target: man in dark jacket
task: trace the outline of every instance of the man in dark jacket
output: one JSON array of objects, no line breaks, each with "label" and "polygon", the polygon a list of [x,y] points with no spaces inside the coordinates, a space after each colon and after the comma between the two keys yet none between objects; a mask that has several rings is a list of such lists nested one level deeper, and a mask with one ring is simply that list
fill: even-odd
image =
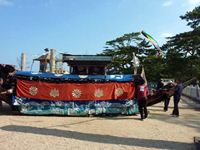
[{"label": "man in dark jacket", "polygon": [[175,87],[174,98],[174,108],[172,114],[174,116],[178,117],[179,115],[179,109],[178,105],[180,100],[183,88],[183,84],[182,84],[181,80],[177,80],[176,83],[177,83]]},{"label": "man in dark jacket", "polygon": [[168,111],[169,101],[170,103],[170,97],[174,95],[174,83],[170,82],[166,85],[165,86],[163,89],[163,93],[164,105],[164,111]]}]

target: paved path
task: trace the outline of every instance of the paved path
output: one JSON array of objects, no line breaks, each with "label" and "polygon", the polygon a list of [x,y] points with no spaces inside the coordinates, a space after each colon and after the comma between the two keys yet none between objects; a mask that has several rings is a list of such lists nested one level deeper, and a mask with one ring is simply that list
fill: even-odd
[{"label": "paved path", "polygon": [[[162,103],[149,107],[150,114],[149,118],[144,121],[140,121],[138,116],[99,117],[72,117],[50,116],[35,116],[13,115],[9,112],[9,108],[4,106],[3,111],[0,111],[0,150],[42,150],[46,149],[51,150],[65,150],[69,149],[76,150],[126,150],[155,150],[159,149],[180,150],[195,150],[193,139],[194,136],[200,137],[200,106],[199,106],[188,99],[180,102],[180,118],[171,117],[172,108],[170,107],[168,112],[163,112],[163,103]],[[169,105],[172,106],[172,101]]]}]

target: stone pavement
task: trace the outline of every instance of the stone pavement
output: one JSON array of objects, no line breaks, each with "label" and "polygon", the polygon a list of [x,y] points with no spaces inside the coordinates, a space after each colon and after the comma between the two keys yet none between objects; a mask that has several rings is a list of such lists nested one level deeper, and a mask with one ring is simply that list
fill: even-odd
[{"label": "stone pavement", "polygon": [[140,122],[139,115],[133,116],[95,117],[77,117],[55,116],[38,116],[16,115],[12,115],[8,107],[3,106],[3,111],[0,111],[0,150],[20,150],[24,149],[29,150],[42,150],[46,149],[51,150],[64,150],[68,149],[79,150],[109,150],[113,149],[122,150],[158,150],[162,149],[175,150],[195,150],[194,137],[200,137],[200,107],[189,99],[182,98],[184,99],[180,103],[180,117],[177,118],[170,116],[173,104],[171,99],[169,110],[168,112],[163,112],[163,103],[157,104],[148,108],[150,115],[146,120]]}]

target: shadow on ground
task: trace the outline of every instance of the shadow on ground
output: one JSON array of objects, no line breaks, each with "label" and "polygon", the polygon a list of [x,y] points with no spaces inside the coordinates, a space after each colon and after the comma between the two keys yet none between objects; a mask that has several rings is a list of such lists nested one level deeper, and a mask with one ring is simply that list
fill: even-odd
[{"label": "shadow on ground", "polygon": [[176,150],[181,149],[179,150],[186,149],[192,149],[194,148],[194,144],[180,142],[170,141],[159,140],[147,139],[131,138],[121,137],[109,135],[104,135],[88,133],[83,133],[75,131],[71,131],[56,129],[51,129],[34,127],[28,126],[8,125],[9,126],[4,126],[0,128],[1,130],[13,132],[29,133],[33,134],[51,136],[60,137],[85,141],[100,143],[107,144],[117,144],[131,146],[137,146],[149,148],[167,149]]},{"label": "shadow on ground", "polygon": [[[198,103],[194,103],[190,101],[192,100],[186,99],[182,99],[182,104],[179,111],[180,111],[180,117],[176,118],[175,116],[175,118],[168,114],[172,112],[173,108],[174,107],[169,107],[169,108],[168,112],[163,112],[163,107],[160,108],[160,105],[155,105],[148,108],[148,109],[150,112],[150,118],[153,119],[163,121],[170,123],[177,124],[185,126],[192,128],[194,128],[198,131],[196,132],[200,132],[200,118],[199,120],[200,114],[200,107]],[[186,114],[182,114],[182,110],[186,110],[189,112]],[[192,110],[192,113],[189,111]],[[160,111],[161,113],[158,112]]]}]

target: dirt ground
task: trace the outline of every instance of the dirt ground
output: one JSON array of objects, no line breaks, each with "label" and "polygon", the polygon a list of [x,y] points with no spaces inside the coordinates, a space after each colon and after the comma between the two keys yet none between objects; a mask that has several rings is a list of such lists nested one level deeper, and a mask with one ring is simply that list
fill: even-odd
[{"label": "dirt ground", "polygon": [[[186,100],[182,100],[180,104],[180,117],[178,118],[170,116],[172,111],[172,107],[166,112],[163,111],[163,103],[158,104],[148,108],[150,112],[149,118],[144,121],[139,121],[139,115],[135,116],[95,117],[77,117],[55,116],[36,116],[16,115],[12,115],[9,107],[4,105],[2,110],[0,112],[0,150],[51,150],[119,150],[148,150],[152,149],[187,150],[191,150],[196,149],[193,140],[194,136],[200,137],[200,105],[192,102],[192,101],[188,99]],[[171,100],[170,107],[173,105]]]}]

